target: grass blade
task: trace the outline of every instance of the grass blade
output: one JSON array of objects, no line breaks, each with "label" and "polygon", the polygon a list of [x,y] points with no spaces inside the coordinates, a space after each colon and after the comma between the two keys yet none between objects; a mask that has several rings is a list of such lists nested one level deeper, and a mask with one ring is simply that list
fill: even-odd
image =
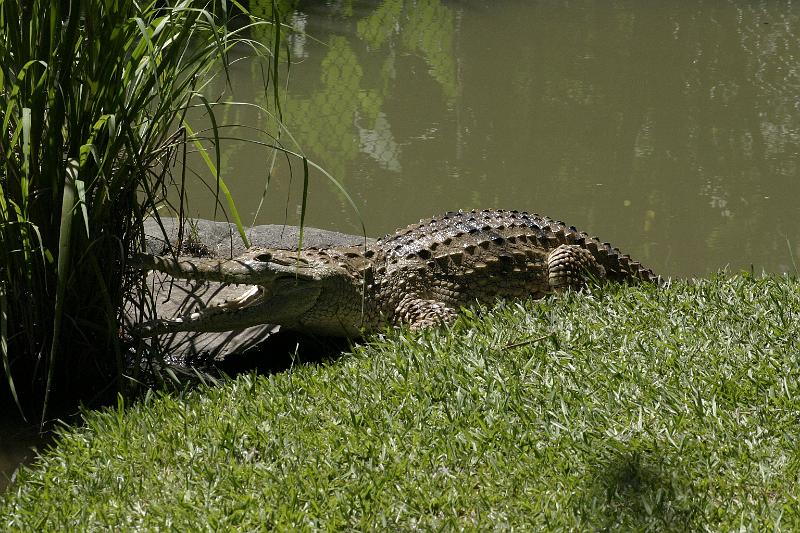
[{"label": "grass blade", "polygon": [[249,248],[249,241],[247,237],[232,195],[225,182],[219,175],[216,165],[211,160],[207,150],[198,138],[195,137],[192,129],[185,120],[183,124],[192,140],[212,175],[217,181],[219,187],[226,199],[230,211],[230,215],[234,221],[238,232],[245,246]]},{"label": "grass blade", "polygon": [[57,264],[57,284],[54,313],[52,341],[49,355],[47,381],[46,381],[42,411],[41,425],[44,425],[50,397],[54,372],[60,344],[60,335],[64,312],[64,298],[69,272],[69,262],[72,220],[77,195],[75,184],[78,178],[78,162],[71,158],[67,164],[62,203]]},{"label": "grass blade", "polygon": [[0,355],[2,358],[3,366],[7,384],[11,393],[13,399],[23,419],[27,421],[26,419],[19,400],[11,371],[8,350],[8,344],[7,340],[8,334],[8,319],[7,292],[5,282],[0,281]]}]

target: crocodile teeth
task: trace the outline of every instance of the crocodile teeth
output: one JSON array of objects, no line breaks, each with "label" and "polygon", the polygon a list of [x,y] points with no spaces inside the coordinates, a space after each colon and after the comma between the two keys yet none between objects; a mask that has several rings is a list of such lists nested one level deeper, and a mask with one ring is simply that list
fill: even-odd
[{"label": "crocodile teeth", "polygon": [[238,297],[224,301],[214,306],[216,308],[221,310],[234,309],[238,309],[252,305],[264,299],[265,290],[264,287],[256,285],[250,287]]}]

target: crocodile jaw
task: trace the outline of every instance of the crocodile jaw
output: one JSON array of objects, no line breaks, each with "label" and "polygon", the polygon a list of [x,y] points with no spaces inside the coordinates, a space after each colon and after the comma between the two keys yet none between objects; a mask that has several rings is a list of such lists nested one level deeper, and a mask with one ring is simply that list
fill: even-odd
[{"label": "crocodile jaw", "polygon": [[147,322],[138,327],[136,333],[144,337],[148,337],[184,331],[220,332],[243,329],[248,327],[270,323],[290,327],[302,319],[304,313],[313,307],[316,303],[322,288],[316,283],[277,283],[275,287],[254,286],[235,299],[210,306],[181,317],[170,319],[158,319]]}]

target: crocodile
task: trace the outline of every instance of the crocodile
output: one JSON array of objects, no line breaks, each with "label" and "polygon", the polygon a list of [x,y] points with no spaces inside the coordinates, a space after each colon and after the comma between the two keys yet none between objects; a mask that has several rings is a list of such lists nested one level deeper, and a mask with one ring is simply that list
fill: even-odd
[{"label": "crocodile", "polygon": [[452,322],[461,308],[477,303],[492,303],[499,298],[539,298],[569,289],[581,290],[590,280],[630,283],[660,283],[660,277],[616,248],[556,219],[519,211],[495,210],[454,211],[413,224],[366,245],[296,250],[252,248],[234,259],[191,258],[139,254],[131,260],[135,269],[160,271],[181,279],[210,281],[251,286],[238,297],[174,319],[157,319],[140,324],[135,332],[145,337],[182,331],[229,331],[262,324],[276,324],[285,329],[318,335],[356,338],[391,326],[408,324],[413,330]]}]

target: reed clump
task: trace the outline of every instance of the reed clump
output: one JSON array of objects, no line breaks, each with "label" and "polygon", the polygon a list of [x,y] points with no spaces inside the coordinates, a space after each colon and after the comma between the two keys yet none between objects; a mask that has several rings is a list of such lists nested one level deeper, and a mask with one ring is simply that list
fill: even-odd
[{"label": "reed clump", "polygon": [[[182,188],[184,148],[207,150],[206,161],[213,167],[214,155],[219,156],[218,127],[213,114],[215,104],[201,95],[206,83],[227,68],[226,53],[240,43],[268,58],[268,47],[241,38],[252,19],[234,31],[227,30],[226,2],[102,0],[0,0],[0,23],[4,29],[0,45],[0,125],[0,353],[6,390],[0,396],[11,397],[21,410],[44,414],[57,396],[88,402],[122,388],[121,308],[125,294],[146,297],[136,277],[126,274],[125,259],[143,240],[142,219],[164,206],[169,188]],[[192,107],[204,108],[209,125],[189,126],[186,115]],[[230,201],[228,214],[239,220]],[[205,141],[193,131],[208,131]],[[216,190],[228,191],[218,179]]]}]

